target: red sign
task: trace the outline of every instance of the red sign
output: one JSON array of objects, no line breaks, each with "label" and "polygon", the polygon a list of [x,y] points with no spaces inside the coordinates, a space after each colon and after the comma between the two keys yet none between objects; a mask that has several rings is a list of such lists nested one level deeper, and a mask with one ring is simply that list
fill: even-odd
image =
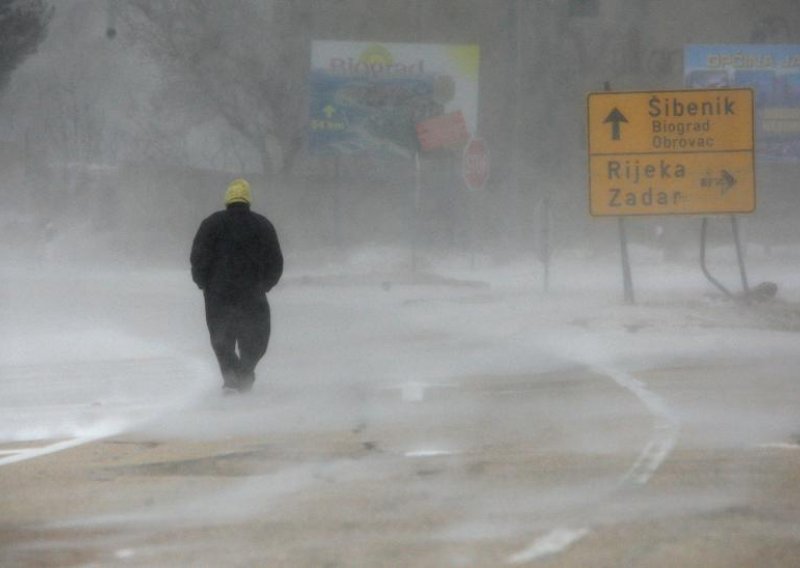
[{"label": "red sign", "polygon": [[451,113],[431,118],[417,124],[416,126],[417,134],[422,150],[427,151],[463,143],[469,139],[469,135],[464,117],[461,111],[457,111]]},{"label": "red sign", "polygon": [[489,159],[487,146],[483,140],[479,138],[472,138],[465,148],[463,154],[462,175],[468,188],[472,190],[480,190],[484,188],[489,176]]}]

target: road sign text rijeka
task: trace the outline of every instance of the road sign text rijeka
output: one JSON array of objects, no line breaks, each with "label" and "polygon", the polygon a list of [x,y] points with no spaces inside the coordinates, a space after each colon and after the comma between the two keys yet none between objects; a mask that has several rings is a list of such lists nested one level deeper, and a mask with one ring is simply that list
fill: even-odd
[{"label": "road sign text rijeka", "polygon": [[589,177],[590,209],[591,215],[604,216],[715,213],[748,213],[755,209],[753,117],[753,92],[748,89],[714,89],[651,92],[591,93],[588,97]]}]

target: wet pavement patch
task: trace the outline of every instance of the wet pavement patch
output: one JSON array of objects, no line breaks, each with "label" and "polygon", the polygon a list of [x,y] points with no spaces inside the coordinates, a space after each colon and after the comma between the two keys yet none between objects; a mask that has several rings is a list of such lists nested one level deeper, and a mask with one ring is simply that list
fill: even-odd
[{"label": "wet pavement patch", "polygon": [[271,455],[267,449],[252,450],[233,452],[189,459],[164,461],[110,468],[113,472],[122,475],[164,476],[223,476],[237,477],[254,475],[258,473],[259,468]]}]

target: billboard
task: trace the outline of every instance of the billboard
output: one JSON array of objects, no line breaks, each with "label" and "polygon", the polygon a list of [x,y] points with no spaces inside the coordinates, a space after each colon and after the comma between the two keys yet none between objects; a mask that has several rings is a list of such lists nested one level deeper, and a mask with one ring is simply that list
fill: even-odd
[{"label": "billboard", "polygon": [[686,86],[692,88],[749,87],[755,91],[757,153],[760,158],[785,161],[800,161],[800,45],[733,44],[729,45],[689,45],[684,48],[684,77]]},{"label": "billboard", "polygon": [[478,45],[446,45],[333,41],[313,41],[312,46],[310,80],[310,114],[309,151],[316,154],[353,154],[395,157],[411,157],[421,149],[435,149],[444,145],[466,142],[469,134],[475,134],[477,125],[479,50]]}]

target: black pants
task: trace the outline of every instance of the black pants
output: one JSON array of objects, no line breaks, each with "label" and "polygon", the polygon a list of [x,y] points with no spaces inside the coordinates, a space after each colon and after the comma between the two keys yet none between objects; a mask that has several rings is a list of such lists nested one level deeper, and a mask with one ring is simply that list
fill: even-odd
[{"label": "black pants", "polygon": [[206,321],[209,330],[212,347],[219,363],[225,386],[244,391],[251,390],[255,377],[255,367],[266,352],[270,336],[271,326],[269,305],[264,294],[255,294],[233,299],[223,298],[207,292],[205,298]]}]

